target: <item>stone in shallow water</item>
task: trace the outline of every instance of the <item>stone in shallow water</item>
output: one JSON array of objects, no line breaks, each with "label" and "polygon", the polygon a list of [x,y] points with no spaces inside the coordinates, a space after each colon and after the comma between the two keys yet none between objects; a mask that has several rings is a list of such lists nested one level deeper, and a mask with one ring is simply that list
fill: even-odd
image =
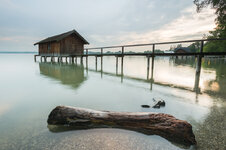
[{"label": "stone in shallow water", "polygon": [[153,107],[151,108],[158,108],[159,109],[161,107],[165,107],[165,101],[161,99],[155,100],[157,99],[153,99],[153,100],[155,103]]},{"label": "stone in shallow water", "polygon": [[150,106],[148,105],[141,105],[141,107],[146,108],[150,108]]}]

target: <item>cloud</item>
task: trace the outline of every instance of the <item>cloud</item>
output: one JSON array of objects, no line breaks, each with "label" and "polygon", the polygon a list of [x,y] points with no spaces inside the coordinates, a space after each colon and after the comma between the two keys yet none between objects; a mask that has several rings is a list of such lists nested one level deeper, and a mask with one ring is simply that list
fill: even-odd
[{"label": "cloud", "polygon": [[34,36],[21,36],[23,35],[19,36],[15,35],[16,36],[11,35],[13,36],[0,36],[0,51],[35,51],[35,47],[33,45],[35,42],[39,40],[39,38]]},{"label": "cloud", "polygon": [[148,0],[107,0],[83,0],[85,1],[75,0],[58,1],[52,0],[48,1],[44,0],[35,0],[31,1],[23,0],[19,1],[9,0],[0,0],[0,50],[8,50],[15,49],[19,51],[33,51],[38,49],[32,45],[33,43],[49,36],[75,29],[88,40],[91,45],[89,46],[100,46],[124,44],[144,43],[162,41],[186,39],[201,38],[203,34],[214,28],[214,12],[209,9],[198,14],[195,11],[192,1],[184,0],[170,0],[166,1]]},{"label": "cloud", "polygon": [[28,41],[32,40],[37,39],[36,37],[24,36],[7,36],[1,37],[0,35],[0,39],[1,43],[2,41],[17,42],[25,41],[30,40]]},{"label": "cloud", "polygon": [[114,41],[113,43],[118,44],[126,44],[145,43],[162,42],[167,41],[188,40],[196,39],[200,39],[202,38],[204,34],[208,34],[208,31],[213,30],[216,26],[214,22],[215,18],[214,10],[213,10],[209,8],[200,13],[197,13],[195,7],[189,7],[181,11],[181,15],[167,24],[165,24],[158,29],[154,30],[150,30],[146,32],[123,32],[117,35],[108,36],[94,35],[91,37],[98,41],[98,43],[110,43]]}]

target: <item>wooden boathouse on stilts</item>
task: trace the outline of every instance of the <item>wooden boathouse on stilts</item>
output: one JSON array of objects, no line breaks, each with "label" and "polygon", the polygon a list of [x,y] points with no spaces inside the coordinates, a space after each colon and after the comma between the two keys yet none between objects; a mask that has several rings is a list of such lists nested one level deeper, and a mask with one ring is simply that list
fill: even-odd
[{"label": "wooden boathouse on stilts", "polygon": [[90,44],[75,30],[73,30],[71,31],[57,35],[50,37],[47,38],[34,44],[39,46],[39,56],[41,56],[41,61],[43,57],[46,62],[47,57],[51,57],[51,61],[54,57],[58,57],[58,61],[60,61],[61,60],[63,56],[76,55],[81,55],[81,57],[84,53],[84,45],[86,44]]}]

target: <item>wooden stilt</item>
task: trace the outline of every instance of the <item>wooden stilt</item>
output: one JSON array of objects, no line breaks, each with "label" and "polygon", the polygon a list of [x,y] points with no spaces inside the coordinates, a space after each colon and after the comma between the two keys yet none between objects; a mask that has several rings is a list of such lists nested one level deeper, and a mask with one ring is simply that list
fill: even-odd
[{"label": "wooden stilt", "polygon": [[149,69],[150,71],[149,67],[150,63],[150,58],[151,57],[147,56],[147,81],[149,78]]},{"label": "wooden stilt", "polygon": [[118,75],[118,56],[116,56],[116,75]]},{"label": "wooden stilt", "polygon": [[123,75],[124,77],[123,69],[124,57],[122,55],[121,60],[121,82],[123,82]]},{"label": "wooden stilt", "polygon": [[36,55],[34,55],[34,60],[36,63]]},{"label": "wooden stilt", "polygon": [[101,79],[103,76],[103,56],[101,56]]},{"label": "wooden stilt", "polygon": [[80,61],[81,65],[83,65],[83,57],[82,55]]},{"label": "wooden stilt", "polygon": [[153,75],[154,77],[154,60],[155,54],[154,56],[155,49],[155,45],[153,45],[152,56],[152,64],[151,68],[152,66],[151,71],[151,75],[150,86],[150,90],[152,90],[154,79]]},{"label": "wooden stilt", "polygon": [[88,56],[86,56],[86,67],[88,67]]},{"label": "wooden stilt", "polygon": [[[194,87],[194,91],[196,91],[196,93],[200,93],[199,83],[200,79],[201,67],[202,57],[204,56],[200,55],[197,57],[196,70],[195,83]],[[202,54],[203,52],[204,41],[201,41],[200,53]]]},{"label": "wooden stilt", "polygon": [[86,49],[86,65],[88,69],[88,49]]},{"label": "wooden stilt", "polygon": [[97,72],[97,55],[95,58],[95,66]]},{"label": "wooden stilt", "polygon": [[51,62],[54,62],[54,56],[51,57]]},{"label": "wooden stilt", "polygon": [[202,58],[203,57],[199,56],[197,58],[196,69],[195,82],[194,86],[194,90],[196,93],[200,93],[199,83],[200,79],[201,66]]}]

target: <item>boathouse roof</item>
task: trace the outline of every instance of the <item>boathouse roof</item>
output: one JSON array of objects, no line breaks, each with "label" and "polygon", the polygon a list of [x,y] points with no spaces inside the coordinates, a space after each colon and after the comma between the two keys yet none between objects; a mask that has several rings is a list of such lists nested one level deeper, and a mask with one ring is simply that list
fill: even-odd
[{"label": "boathouse roof", "polygon": [[175,54],[178,50],[182,50],[188,53],[191,52],[190,48],[186,47],[179,47],[181,48],[177,48],[174,50]]},{"label": "boathouse roof", "polygon": [[85,44],[89,44],[76,30],[72,30],[72,31],[67,32],[57,35],[50,37],[49,37],[34,44],[35,45],[45,43],[53,42],[57,42],[63,39],[72,34],[74,34],[78,36],[84,43]]}]

